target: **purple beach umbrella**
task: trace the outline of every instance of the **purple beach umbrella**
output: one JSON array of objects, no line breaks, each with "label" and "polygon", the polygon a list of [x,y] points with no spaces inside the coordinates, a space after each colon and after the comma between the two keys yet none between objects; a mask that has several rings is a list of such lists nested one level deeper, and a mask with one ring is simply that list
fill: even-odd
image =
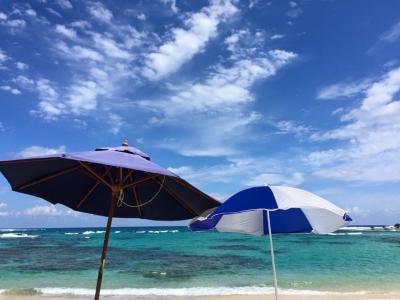
[{"label": "purple beach umbrella", "polygon": [[136,218],[167,221],[191,219],[199,215],[208,209],[219,206],[219,202],[196,188],[172,172],[150,161],[150,156],[137,149],[129,146],[125,141],[120,147],[108,148],[99,148],[94,151],[58,154],[4,161],[0,161],[0,170],[6,178],[14,191],[40,197],[54,204],[59,203],[77,211],[108,217],[97,281],[95,300],[99,299],[100,291],[110,232],[113,217],[124,218]]}]

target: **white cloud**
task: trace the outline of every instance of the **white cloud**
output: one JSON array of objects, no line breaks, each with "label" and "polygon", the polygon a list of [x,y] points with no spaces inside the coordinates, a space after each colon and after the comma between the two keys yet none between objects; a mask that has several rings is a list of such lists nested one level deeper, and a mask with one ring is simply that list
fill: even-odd
[{"label": "white cloud", "polygon": [[97,33],[93,33],[93,39],[96,46],[103,51],[103,54],[110,57],[120,59],[128,59],[128,60],[132,59],[133,55],[126,50],[122,49],[122,45],[120,45],[114,40],[103,35]]},{"label": "white cloud", "polygon": [[0,90],[7,91],[13,94],[13,95],[17,95],[21,94],[21,91],[15,88],[11,88],[13,87],[7,85],[3,86],[0,86]]},{"label": "white cloud", "polygon": [[12,215],[19,216],[37,217],[38,216],[77,216],[80,214],[68,208],[63,208],[52,205],[39,205],[17,212],[12,212]]},{"label": "white cloud", "polygon": [[72,9],[73,7],[72,3],[68,0],[55,0],[56,4],[60,6],[61,8],[66,9]]},{"label": "white cloud", "polygon": [[7,61],[9,58],[4,51],[0,48],[0,69],[6,68],[3,65],[3,63]]},{"label": "white cloud", "polygon": [[372,81],[371,77],[360,81],[338,83],[324,87],[318,91],[317,98],[324,100],[340,98],[348,98],[356,96],[365,91],[370,85]]},{"label": "white cloud", "polygon": [[277,173],[263,173],[257,176],[246,181],[246,185],[251,186],[274,185],[279,185],[296,186],[302,184],[304,181],[304,174],[299,172],[296,172],[292,174],[285,174],[285,175]]},{"label": "white cloud", "polygon": [[274,75],[278,69],[296,58],[296,54],[294,53],[281,50],[271,50],[263,57],[240,59],[234,62],[231,67],[218,66],[208,77],[204,82],[188,84],[176,89],[176,93],[164,101],[141,101],[142,106],[160,110],[169,117],[191,112],[231,111],[239,105],[253,101],[254,98],[249,89],[253,85],[255,81]]},{"label": "white cloud", "polygon": [[[226,185],[226,189],[236,191],[242,188],[250,186],[261,186],[265,184],[272,185],[283,185],[296,186],[302,184],[305,178],[304,174],[293,170],[288,166],[282,168],[277,162],[266,157],[248,158],[231,158],[225,163],[210,165],[206,165],[196,168],[188,166],[173,167],[167,168],[171,171],[188,180],[197,186],[203,186],[211,184]],[[234,182],[234,187],[231,186]]]},{"label": "white cloud", "polygon": [[13,20],[7,19],[6,21],[2,21],[1,24],[5,26],[10,28],[12,32],[14,32],[22,29],[25,28],[26,24],[25,20],[19,19],[11,19]]},{"label": "white cloud", "polygon": [[141,14],[137,15],[137,19],[142,20],[140,21],[145,21],[146,19],[146,15],[143,13],[139,13]]},{"label": "white cloud", "polygon": [[400,101],[396,99],[400,90],[400,67],[391,70],[380,78],[372,82],[366,89],[360,106],[353,109],[341,116],[342,126],[329,131],[312,134],[311,139],[317,141],[335,140],[342,142],[340,147],[313,152],[308,155],[306,161],[316,168],[314,174],[319,177],[343,180],[373,181],[380,182],[400,181]]},{"label": "white cloud", "polygon": [[75,21],[70,23],[70,26],[77,28],[83,29],[84,30],[90,28],[91,26],[89,22],[84,20],[79,20],[81,21]]},{"label": "white cloud", "polygon": [[185,20],[186,29],[178,28],[173,28],[171,32],[171,39],[160,46],[158,50],[146,55],[145,62],[145,66],[143,71],[145,76],[152,80],[157,80],[166,76],[178,70],[184,63],[188,61],[196,54],[202,51],[209,40],[217,34],[218,25],[237,12],[239,10],[229,1],[213,1],[211,5],[202,9],[200,12],[194,13]]},{"label": "white cloud", "polygon": [[18,75],[17,77],[12,80],[15,84],[24,89],[30,90],[34,88],[35,84],[35,81],[32,79],[22,75]]},{"label": "white cloud", "polygon": [[32,111],[33,113],[37,113],[45,118],[50,120],[54,119],[63,114],[66,108],[64,103],[61,102],[59,98],[59,94],[56,90],[53,83],[48,80],[44,78],[41,78],[36,81],[36,91],[38,92],[40,101],[38,105],[40,111]]},{"label": "white cloud", "polygon": [[26,70],[30,67],[26,64],[21,62],[16,62],[15,65],[17,69],[22,70]]},{"label": "white cloud", "polygon": [[36,156],[49,155],[63,153],[65,153],[66,149],[66,147],[62,145],[57,148],[49,148],[41,146],[34,145],[26,148],[22,150],[18,153],[18,156],[23,158]]},{"label": "white cloud", "polygon": [[249,5],[248,6],[250,9],[254,7],[255,5],[256,7],[256,3],[257,4],[259,0],[249,0]]},{"label": "white cloud", "polygon": [[46,10],[50,13],[60,18],[62,18],[62,15],[58,12],[55,10],[51,8],[47,7]]},{"label": "white cloud", "polygon": [[165,5],[169,5],[170,9],[175,13],[178,13],[178,9],[176,5],[176,0],[161,0]]},{"label": "white cloud", "polygon": [[283,39],[285,36],[284,34],[275,34],[271,36],[270,39],[273,40]]},{"label": "white cloud", "polygon": [[110,22],[112,20],[113,16],[112,12],[103,5],[102,3],[98,2],[93,2],[88,5],[88,11],[92,16],[93,17],[98,20],[106,23]]},{"label": "white cloud", "polygon": [[75,39],[77,36],[77,34],[75,30],[71,28],[67,28],[67,27],[63,25],[57,24],[55,28],[55,31],[66,37],[67,37],[71,39]]},{"label": "white cloud", "polygon": [[109,126],[109,130],[112,134],[116,135],[119,134],[121,127],[124,125],[124,121],[123,120],[120,116],[113,113],[109,113],[108,118],[107,118]]},{"label": "white cloud", "polygon": [[388,42],[392,42],[392,43],[396,41],[400,38],[400,22],[397,22],[392,26],[390,30],[386,32],[381,36],[381,40]]},{"label": "white cloud", "polygon": [[298,137],[302,137],[307,135],[311,132],[311,128],[304,125],[298,124],[296,122],[292,121],[282,120],[284,121],[279,121],[271,123],[271,125],[272,125],[278,129],[278,131],[274,134],[293,134]]},{"label": "white cloud", "polygon": [[303,12],[303,10],[299,7],[297,3],[293,1],[289,1],[288,3],[289,9],[286,13],[287,16],[292,18],[296,18],[302,14]]},{"label": "white cloud", "polygon": [[357,206],[352,206],[354,207],[346,208],[346,211],[352,216],[362,216],[364,217],[369,215],[370,214],[370,210]]},{"label": "white cloud", "polygon": [[63,55],[70,59],[78,61],[85,60],[101,61],[105,58],[102,54],[95,50],[78,45],[73,45],[75,46],[69,47],[65,42],[61,41],[54,45],[55,49]]},{"label": "white cloud", "polygon": [[[173,131],[177,126],[182,134],[178,140],[174,137],[168,138],[158,142],[157,146],[175,151],[186,156],[228,156],[237,155],[241,152],[240,147],[255,133],[251,133],[251,127],[263,117],[258,113],[251,110],[249,105],[256,99],[251,92],[252,85],[258,81],[274,75],[280,68],[294,60],[297,56],[295,53],[277,49],[266,52],[263,49],[263,34],[258,32],[253,35],[247,30],[236,31],[224,40],[232,54],[225,63],[214,66],[202,80],[184,83],[178,86],[171,87],[169,95],[167,94],[160,100],[143,100],[138,103],[143,108],[149,109],[154,114],[150,121],[151,126],[170,126]],[[183,130],[181,124],[186,124]]]},{"label": "white cloud", "polygon": [[7,208],[7,204],[3,202],[0,202],[0,209],[2,209]]},{"label": "white cloud", "polygon": [[3,21],[8,19],[8,16],[2,12],[0,12],[0,21]]},{"label": "white cloud", "polygon": [[26,10],[25,13],[25,14],[29,16],[36,17],[37,15],[36,11],[30,8]]},{"label": "white cloud", "polygon": [[59,210],[54,206],[50,205],[44,205],[42,206],[37,206],[30,208],[27,209],[22,212],[23,215],[28,216],[59,216],[63,215],[63,212]]}]

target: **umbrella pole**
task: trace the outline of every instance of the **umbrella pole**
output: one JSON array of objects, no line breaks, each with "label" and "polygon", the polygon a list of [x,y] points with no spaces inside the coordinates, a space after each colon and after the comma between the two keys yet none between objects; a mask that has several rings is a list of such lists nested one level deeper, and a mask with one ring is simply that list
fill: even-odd
[{"label": "umbrella pole", "polygon": [[112,199],[109,211],[108,220],[107,222],[105,235],[103,245],[102,253],[98,272],[98,276],[97,280],[96,291],[94,300],[99,300],[103,274],[106,258],[108,243],[112,221],[115,206],[117,197],[115,192],[113,190],[112,195]]},{"label": "umbrella pole", "polygon": [[268,228],[270,247],[271,256],[272,266],[273,275],[275,294],[275,299],[278,300],[278,291],[277,280],[275,264],[274,250],[273,245],[271,227],[270,216],[270,212],[271,211],[267,210],[267,216]]}]

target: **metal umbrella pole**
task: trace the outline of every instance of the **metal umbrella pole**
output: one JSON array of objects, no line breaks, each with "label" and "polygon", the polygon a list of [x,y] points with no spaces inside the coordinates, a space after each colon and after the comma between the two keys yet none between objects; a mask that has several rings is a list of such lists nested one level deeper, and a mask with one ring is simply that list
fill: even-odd
[{"label": "metal umbrella pole", "polygon": [[267,211],[267,215],[268,231],[269,237],[270,249],[272,265],[273,276],[275,293],[275,299],[278,300],[278,288],[276,272],[275,263],[274,251],[273,244],[271,229],[270,215],[270,211],[268,209]]}]

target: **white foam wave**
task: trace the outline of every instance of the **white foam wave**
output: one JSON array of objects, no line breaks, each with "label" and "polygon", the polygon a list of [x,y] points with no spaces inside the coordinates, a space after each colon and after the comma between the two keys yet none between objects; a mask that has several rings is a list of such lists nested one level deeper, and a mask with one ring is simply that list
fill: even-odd
[{"label": "white foam wave", "polygon": [[96,233],[93,231],[85,231],[81,234],[86,235],[88,235]]},{"label": "white foam wave", "polygon": [[35,238],[39,236],[37,235],[31,235],[23,233],[2,233],[4,234],[0,234],[0,238],[4,239],[5,238]]},{"label": "white foam wave", "polygon": [[115,231],[116,234],[120,233],[122,231]]},{"label": "white foam wave", "polygon": [[79,235],[79,233],[77,232],[67,232],[63,234],[67,235]]},{"label": "white foam wave", "polygon": [[144,231],[146,230],[142,230],[140,231],[135,231],[135,233],[139,233],[141,234],[145,233],[152,234],[157,234],[172,233],[176,233],[180,231],[178,230],[152,230]]},{"label": "white foam wave", "polygon": [[325,235],[329,235],[338,236],[353,235],[361,235],[364,233],[360,232],[349,232],[347,233],[329,233]]},{"label": "white foam wave", "polygon": [[[214,296],[245,295],[252,295],[273,294],[274,291],[272,287],[266,287],[248,286],[246,287],[207,287],[185,288],[132,288],[110,289],[103,289],[100,293],[104,296]],[[93,296],[95,291],[94,289],[75,288],[40,288],[34,289],[46,295],[56,296],[63,295],[88,296]],[[300,290],[288,289],[280,289],[280,294],[285,295],[364,295],[368,293],[366,291],[350,292],[346,293],[326,291]]]},{"label": "white foam wave", "polygon": [[396,230],[394,226],[354,226],[350,227],[344,227],[340,228],[340,230],[345,231],[394,231]]}]

